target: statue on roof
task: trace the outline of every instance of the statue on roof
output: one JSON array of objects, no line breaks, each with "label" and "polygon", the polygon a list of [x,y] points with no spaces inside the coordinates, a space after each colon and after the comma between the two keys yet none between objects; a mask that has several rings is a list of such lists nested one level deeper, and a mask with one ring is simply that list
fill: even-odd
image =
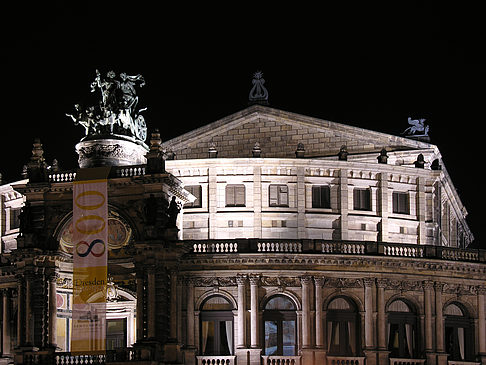
[{"label": "statue on roof", "polygon": [[138,75],[132,76],[122,73],[117,77],[114,71],[109,71],[104,78],[97,69],[95,79],[91,84],[91,92],[96,92],[99,88],[101,100],[99,100],[97,105],[82,108],[80,104],[75,104],[75,112],[72,114],[65,114],[73,120],[76,125],[82,125],[85,129],[86,137],[106,135],[111,135],[128,137],[132,139],[144,142],[147,136],[147,130],[145,120],[141,114],[146,108],[138,109],[138,103],[137,88],[145,86],[145,81],[142,75]]},{"label": "statue on roof", "polygon": [[429,126],[425,124],[425,119],[411,119],[411,117],[408,117],[408,123],[410,126],[402,133],[403,135],[414,136],[428,136]]},{"label": "statue on roof", "polygon": [[255,103],[262,104],[268,104],[268,92],[264,85],[265,81],[263,78],[263,74],[260,70],[254,73],[252,82],[253,86],[249,94],[249,103],[251,104]]}]

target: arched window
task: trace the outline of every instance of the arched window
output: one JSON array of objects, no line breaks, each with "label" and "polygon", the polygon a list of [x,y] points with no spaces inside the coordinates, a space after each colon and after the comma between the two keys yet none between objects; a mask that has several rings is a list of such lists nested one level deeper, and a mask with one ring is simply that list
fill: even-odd
[{"label": "arched window", "polygon": [[359,328],[358,313],[356,307],[352,301],[344,297],[336,297],[328,304],[327,311],[327,328],[328,352],[330,355],[349,356],[356,356],[358,353],[360,348],[359,343]]},{"label": "arched window", "polygon": [[449,355],[449,360],[461,361],[474,360],[474,348],[473,325],[466,310],[459,304],[451,303],[444,309],[445,323],[445,341],[446,351]]},{"label": "arched window", "polygon": [[391,303],[388,308],[388,348],[391,358],[414,358],[417,354],[417,317],[415,312],[409,304],[403,300],[399,299]]},{"label": "arched window", "polygon": [[221,296],[212,296],[204,301],[201,307],[200,316],[200,343],[201,355],[232,355],[233,353],[233,305],[225,298]]},{"label": "arched window", "polygon": [[296,314],[296,309],[295,305],[291,299],[282,295],[278,295],[270,298],[267,302],[263,313],[264,329],[264,352],[266,356],[273,355],[293,356],[296,355],[297,347]]}]

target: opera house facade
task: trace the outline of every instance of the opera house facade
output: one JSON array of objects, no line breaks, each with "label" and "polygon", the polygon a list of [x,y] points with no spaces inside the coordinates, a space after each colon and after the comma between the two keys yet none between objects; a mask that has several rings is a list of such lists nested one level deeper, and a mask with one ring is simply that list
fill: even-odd
[{"label": "opera house facade", "polygon": [[[149,136],[149,147],[134,138],[115,134],[88,134],[77,146],[80,167],[112,166],[108,180],[108,279],[106,293],[106,353],[101,355],[71,354],[73,289],[72,228],[73,185],[77,171],[61,171],[56,164],[48,165],[43,156],[44,147],[37,139],[21,180],[1,185],[1,246],[0,287],[2,294],[2,363],[74,364],[89,363],[191,364],[206,365],[466,365],[486,364],[486,251],[468,248],[474,237],[466,222],[466,211],[445,168],[439,149],[425,138],[394,136],[254,104],[243,110],[166,142],[156,131]],[[173,200],[181,209],[171,210]]]}]

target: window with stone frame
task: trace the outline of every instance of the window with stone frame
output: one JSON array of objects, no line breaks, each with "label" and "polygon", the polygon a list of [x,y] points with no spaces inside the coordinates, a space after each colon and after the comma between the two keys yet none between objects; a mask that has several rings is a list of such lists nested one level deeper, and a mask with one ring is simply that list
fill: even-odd
[{"label": "window with stone frame", "polygon": [[474,361],[474,320],[470,318],[463,306],[458,303],[450,303],[444,310],[444,321],[445,343],[445,348],[448,355],[448,360],[457,361]]},{"label": "window with stone frame", "polygon": [[202,186],[200,185],[189,185],[184,187],[186,190],[196,197],[195,201],[191,203],[191,202],[184,204],[184,208],[200,208],[202,205]]},{"label": "window with stone frame", "polygon": [[234,334],[233,327],[234,323],[233,312],[233,305],[224,297],[217,295],[206,299],[201,307],[200,316],[200,351],[201,355],[212,356],[225,356],[234,354]]},{"label": "window with stone frame", "polygon": [[312,187],[312,208],[331,208],[330,201],[330,187],[327,185],[315,185],[313,186]]},{"label": "window with stone frame", "polygon": [[371,191],[370,189],[362,188],[355,188],[353,191],[353,204],[354,210],[361,210],[370,211],[371,209]]},{"label": "window with stone frame", "polygon": [[404,214],[410,214],[409,197],[409,196],[408,192],[402,192],[394,191],[392,194],[392,199],[393,213]]},{"label": "window with stone frame", "polygon": [[272,207],[288,207],[289,205],[288,190],[288,186],[287,185],[279,184],[274,184],[269,186],[269,206]]},{"label": "window with stone frame", "polygon": [[295,305],[289,297],[282,295],[278,295],[271,297],[267,302],[263,314],[263,321],[264,355],[269,356],[273,355],[282,356],[295,356],[297,353],[297,318]]},{"label": "window with stone frame", "polygon": [[241,184],[227,184],[225,191],[225,202],[226,207],[245,207],[245,185]]},{"label": "window with stone frame", "polygon": [[10,208],[10,230],[16,229],[20,227],[20,218],[21,208]]},{"label": "window with stone frame", "polygon": [[411,305],[401,299],[396,299],[388,307],[388,331],[388,348],[391,358],[416,358],[418,355],[418,318]]},{"label": "window with stone frame", "polygon": [[330,302],[327,308],[327,324],[328,352],[330,355],[341,356],[358,356],[360,349],[359,340],[360,342],[358,312],[354,303],[346,297],[337,297]]}]

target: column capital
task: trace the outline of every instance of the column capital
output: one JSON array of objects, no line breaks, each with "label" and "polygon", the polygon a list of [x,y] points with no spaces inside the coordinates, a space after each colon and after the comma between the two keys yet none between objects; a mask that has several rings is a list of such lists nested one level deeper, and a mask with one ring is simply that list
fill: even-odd
[{"label": "column capital", "polygon": [[312,281],[312,276],[306,275],[302,276],[300,278],[302,286],[307,285],[309,285]]},{"label": "column capital", "polygon": [[435,291],[441,293],[442,293],[444,285],[444,283],[440,282],[435,282],[434,287],[435,287]]},{"label": "column capital", "polygon": [[429,280],[427,280],[422,282],[422,286],[424,290],[432,290],[434,287],[434,282]]},{"label": "column capital", "polygon": [[363,278],[363,282],[365,287],[372,287],[375,282],[375,279],[373,278]]},{"label": "column capital", "polygon": [[486,293],[486,286],[482,286],[480,285],[476,287],[476,291],[478,295],[485,295]]},{"label": "column capital", "polygon": [[376,282],[376,286],[379,288],[386,288],[386,287],[388,284],[388,280],[386,279],[377,279]]},{"label": "column capital", "polygon": [[238,286],[245,285],[247,284],[248,279],[247,275],[243,274],[238,274],[236,277],[236,281]]},{"label": "column capital", "polygon": [[326,280],[326,278],[322,276],[315,276],[314,278],[315,286],[317,287],[321,287],[321,289],[324,285]]},{"label": "column capital", "polygon": [[250,280],[250,285],[259,285],[260,278],[261,276],[257,274],[251,274],[248,276],[249,282]]}]

